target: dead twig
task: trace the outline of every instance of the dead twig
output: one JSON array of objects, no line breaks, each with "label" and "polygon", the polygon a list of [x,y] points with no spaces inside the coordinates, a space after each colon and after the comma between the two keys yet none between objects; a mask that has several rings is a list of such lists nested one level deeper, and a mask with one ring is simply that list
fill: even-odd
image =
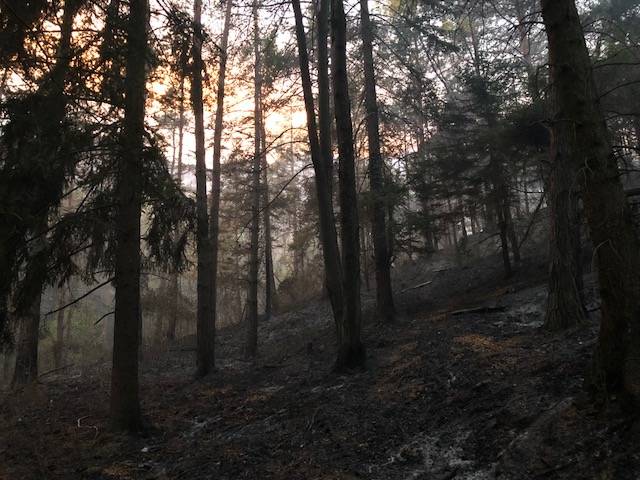
[{"label": "dead twig", "polygon": [[92,416],[90,415],[85,415],[87,416],[79,417],[77,420],[77,428],[85,428],[94,429],[95,432],[94,439],[97,438],[99,431],[97,426],[93,425],[83,425],[81,424],[82,420],[84,420]]}]

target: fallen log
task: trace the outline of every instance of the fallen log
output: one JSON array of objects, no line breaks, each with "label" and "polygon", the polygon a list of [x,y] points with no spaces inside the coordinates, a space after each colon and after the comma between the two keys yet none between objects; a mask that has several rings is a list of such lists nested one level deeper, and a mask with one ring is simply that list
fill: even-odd
[{"label": "fallen log", "polygon": [[466,314],[485,313],[500,312],[504,312],[507,308],[503,306],[477,306],[479,307],[474,307],[452,311],[453,312],[449,312],[449,315],[454,316]]}]

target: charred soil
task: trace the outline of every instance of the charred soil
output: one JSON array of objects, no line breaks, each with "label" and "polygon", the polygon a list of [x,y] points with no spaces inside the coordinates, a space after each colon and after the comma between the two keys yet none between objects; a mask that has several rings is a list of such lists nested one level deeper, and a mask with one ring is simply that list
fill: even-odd
[{"label": "charred soil", "polygon": [[640,479],[639,430],[636,420],[620,412],[615,398],[606,405],[593,405],[583,392],[583,379],[591,360],[597,332],[597,309],[587,326],[556,335],[540,330],[545,296],[544,267],[525,264],[509,282],[502,279],[497,258],[465,267],[444,264],[415,267],[396,296],[403,315],[395,325],[366,324],[367,370],[345,375],[331,373],[335,339],[327,305],[320,303],[272,318],[259,326],[260,353],[255,363],[242,360],[242,329],[230,328],[220,333],[218,370],[205,380],[193,381],[193,356],[188,342],[172,347],[143,368],[141,396],[150,431],[136,438],[114,433],[108,429],[108,365],[82,377],[50,375],[23,391],[2,393],[0,423],[0,478],[7,479],[412,479]]}]

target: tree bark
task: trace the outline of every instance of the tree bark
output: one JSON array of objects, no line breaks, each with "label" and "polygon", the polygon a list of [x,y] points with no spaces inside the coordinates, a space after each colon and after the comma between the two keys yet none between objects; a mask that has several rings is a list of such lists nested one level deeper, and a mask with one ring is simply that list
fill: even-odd
[{"label": "tree bark", "polygon": [[[225,92],[226,72],[228,56],[228,41],[231,24],[232,0],[226,0],[224,24],[219,53],[220,57],[217,83],[216,102],[216,110],[214,127],[212,185],[209,222],[211,247],[211,313],[212,323],[211,327],[212,347],[215,351],[215,337],[216,333],[218,286],[219,228],[221,181],[221,145],[223,126]],[[212,353],[212,361],[215,361],[215,357]]]},{"label": "tree bark", "polygon": [[549,271],[548,292],[544,328],[551,331],[563,330],[584,323],[586,318],[581,292],[582,287],[580,261],[579,207],[578,203],[577,186],[578,180],[574,166],[568,160],[571,155],[572,133],[568,123],[562,122],[557,124],[551,133],[550,153],[552,164],[548,176],[547,191],[550,225],[549,252]]},{"label": "tree bark", "polygon": [[327,289],[332,307],[339,345],[343,344],[343,299],[342,268],[338,244],[332,200],[330,171],[320,148],[315,112],[311,80],[309,69],[309,62],[302,14],[299,0],[291,0],[295,17],[297,43],[307,123],[307,130],[312,162],[314,167],[316,192],[318,204],[320,239],[322,247]]},{"label": "tree bark", "polygon": [[380,144],[378,108],[376,94],[375,74],[373,56],[373,31],[368,8],[368,0],[360,0],[361,28],[365,84],[364,83],[365,105],[367,113],[366,122],[369,156],[369,174],[370,186],[373,199],[372,209],[372,231],[376,276],[376,307],[378,317],[385,322],[393,322],[395,314],[390,270],[391,266],[391,259],[388,244],[386,223],[385,212],[384,162],[382,158]]},{"label": "tree bark", "polygon": [[637,235],[619,176],[617,161],[612,148],[594,82],[589,55],[574,0],[542,0],[542,13],[549,45],[549,60],[556,107],[553,120],[553,130],[556,135],[566,129],[570,133],[567,153],[557,149],[553,163],[567,162],[578,177],[583,195],[584,208],[596,257],[601,298],[601,321],[594,369],[593,384],[606,393],[617,393],[638,405],[640,398],[640,254]]},{"label": "tree bark", "polygon": [[148,3],[144,0],[131,2],[127,27],[127,39],[124,118],[116,188],[118,207],[116,227],[117,243],[115,265],[115,307],[113,361],[111,388],[110,415],[113,426],[118,429],[136,431],[141,427],[138,368],[139,328],[141,319],[140,300],[140,225],[143,166],[146,72]]},{"label": "tree bark", "polygon": [[260,188],[261,148],[261,120],[262,116],[261,107],[262,86],[258,16],[258,0],[253,0],[252,12],[253,20],[254,64],[254,154],[251,173],[251,218],[250,241],[250,254],[248,284],[246,338],[245,353],[246,357],[254,357],[257,353],[258,305],[258,280],[259,256]]},{"label": "tree bark", "polygon": [[331,17],[331,34],[332,78],[334,101],[334,111],[336,124],[339,159],[339,192],[341,215],[341,227],[344,305],[341,338],[336,365],[336,371],[364,366],[366,357],[364,347],[361,341],[360,257],[358,207],[351,109],[348,86],[346,51],[347,36],[346,17],[342,0],[332,0]]},{"label": "tree bark", "polygon": [[212,339],[211,276],[211,248],[209,240],[209,224],[207,202],[207,179],[205,159],[204,113],[203,109],[202,50],[203,34],[201,21],[202,7],[202,0],[194,0],[194,28],[192,54],[193,65],[192,70],[191,101],[194,114],[195,128],[196,188],[196,203],[197,225],[196,239],[197,259],[197,362],[196,377],[206,376],[212,370],[214,363]]}]

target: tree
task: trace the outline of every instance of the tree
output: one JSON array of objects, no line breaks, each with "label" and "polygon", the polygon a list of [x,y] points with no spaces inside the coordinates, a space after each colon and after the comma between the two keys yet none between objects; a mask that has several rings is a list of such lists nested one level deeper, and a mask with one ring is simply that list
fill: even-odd
[{"label": "tree", "polygon": [[355,160],[347,70],[346,48],[347,38],[346,17],[342,0],[332,0],[331,17],[331,49],[333,94],[339,158],[339,177],[343,279],[343,317],[339,339],[339,348],[336,366],[338,370],[364,366],[366,356],[360,337],[361,323],[359,227],[355,167]]},{"label": "tree", "polygon": [[[40,314],[42,293],[47,279],[46,270],[41,267],[42,256],[46,249],[46,236],[49,210],[58,199],[51,199],[48,205],[36,214],[35,227],[31,231],[35,238],[30,249],[26,278],[26,287],[18,302],[18,314],[20,330],[13,381],[14,386],[36,381],[38,372],[38,349],[40,325]],[[40,103],[41,113],[49,127],[35,125],[33,134],[38,135],[38,130],[43,127],[48,129],[64,121],[67,97],[64,91],[72,56],[71,45],[74,18],[82,4],[80,0],[67,0],[64,5],[60,39],[57,50],[55,64],[34,95],[34,99]],[[41,140],[33,142],[40,147],[40,157],[36,160],[60,166],[65,163],[63,159],[55,158],[57,149],[64,139],[53,131],[47,142]],[[46,179],[57,185],[52,190],[61,189],[64,182],[64,175]]]},{"label": "tree", "polygon": [[384,163],[381,155],[378,112],[376,93],[376,85],[373,56],[373,31],[368,8],[368,0],[360,0],[361,30],[364,71],[364,86],[369,162],[369,177],[372,196],[372,229],[376,275],[376,290],[377,314],[384,322],[392,322],[395,314],[390,270],[391,266],[391,257],[389,243],[393,240],[387,236],[384,177]]},{"label": "tree", "polygon": [[191,99],[195,122],[196,164],[196,195],[197,229],[196,235],[197,249],[197,363],[196,377],[203,377],[209,373],[214,363],[212,339],[212,307],[211,296],[212,292],[211,283],[212,251],[209,239],[209,223],[207,203],[207,179],[205,159],[205,145],[202,66],[202,46],[204,35],[201,21],[202,9],[202,0],[194,0],[194,25],[192,55]]},{"label": "tree", "polygon": [[141,198],[142,190],[147,51],[147,31],[149,8],[146,0],[131,2],[126,30],[126,65],[124,119],[121,137],[121,150],[119,154],[116,192],[118,205],[116,232],[117,249],[115,255],[115,307],[113,361],[111,385],[110,417],[115,428],[135,432],[141,428],[141,416],[139,400],[138,355],[141,315],[140,306],[140,232]]},{"label": "tree", "polygon": [[[215,338],[217,313],[218,285],[218,261],[220,245],[219,234],[220,201],[221,189],[221,154],[224,108],[226,72],[228,56],[228,42],[231,25],[232,0],[226,0],[224,23],[219,53],[220,57],[217,83],[215,120],[214,129],[213,154],[212,182],[210,206],[209,233],[211,244],[211,291],[212,345],[215,351]],[[215,355],[212,353],[212,361],[215,361]]]},{"label": "tree", "polygon": [[344,300],[342,278],[342,265],[339,250],[332,199],[330,171],[320,148],[313,96],[308,54],[302,14],[299,0],[292,0],[292,5],[294,12],[297,45],[307,124],[307,131],[310,150],[315,175],[314,177],[318,206],[319,227],[327,289],[332,308],[338,339],[338,361],[343,342],[344,326]]},{"label": "tree", "polygon": [[546,189],[548,197],[550,227],[549,250],[549,281],[544,327],[552,331],[565,329],[584,323],[586,318],[581,292],[581,283],[582,270],[580,266],[580,218],[578,180],[574,166],[567,159],[571,157],[572,139],[572,130],[563,122],[556,125],[551,136],[550,154],[552,162],[548,177]]},{"label": "tree", "polygon": [[542,0],[542,13],[548,40],[550,71],[556,108],[552,124],[555,138],[567,139],[567,149],[555,149],[554,163],[567,162],[578,178],[583,195],[584,207],[597,262],[599,285],[602,303],[600,327],[593,379],[595,385],[607,393],[619,393],[637,403],[640,399],[640,323],[638,315],[640,308],[640,255],[637,235],[619,176],[617,161],[612,148],[596,90],[588,51],[574,0]]},{"label": "tree", "polygon": [[267,160],[267,149],[266,132],[264,118],[264,105],[261,105],[261,111],[262,117],[260,121],[261,129],[261,168],[262,176],[261,201],[263,218],[264,240],[265,289],[265,318],[269,319],[273,313],[275,290],[275,284],[273,258],[273,249],[271,219],[271,212],[268,175],[269,175],[269,166]]},{"label": "tree", "polygon": [[262,130],[261,124],[262,114],[261,106],[262,92],[262,80],[258,18],[258,0],[253,0],[252,14],[253,18],[254,66],[254,152],[251,170],[251,215],[250,238],[250,252],[247,299],[247,329],[245,351],[246,356],[255,357],[257,350],[258,306],[258,288],[260,209],[260,176],[262,152],[262,144],[261,140]]}]

